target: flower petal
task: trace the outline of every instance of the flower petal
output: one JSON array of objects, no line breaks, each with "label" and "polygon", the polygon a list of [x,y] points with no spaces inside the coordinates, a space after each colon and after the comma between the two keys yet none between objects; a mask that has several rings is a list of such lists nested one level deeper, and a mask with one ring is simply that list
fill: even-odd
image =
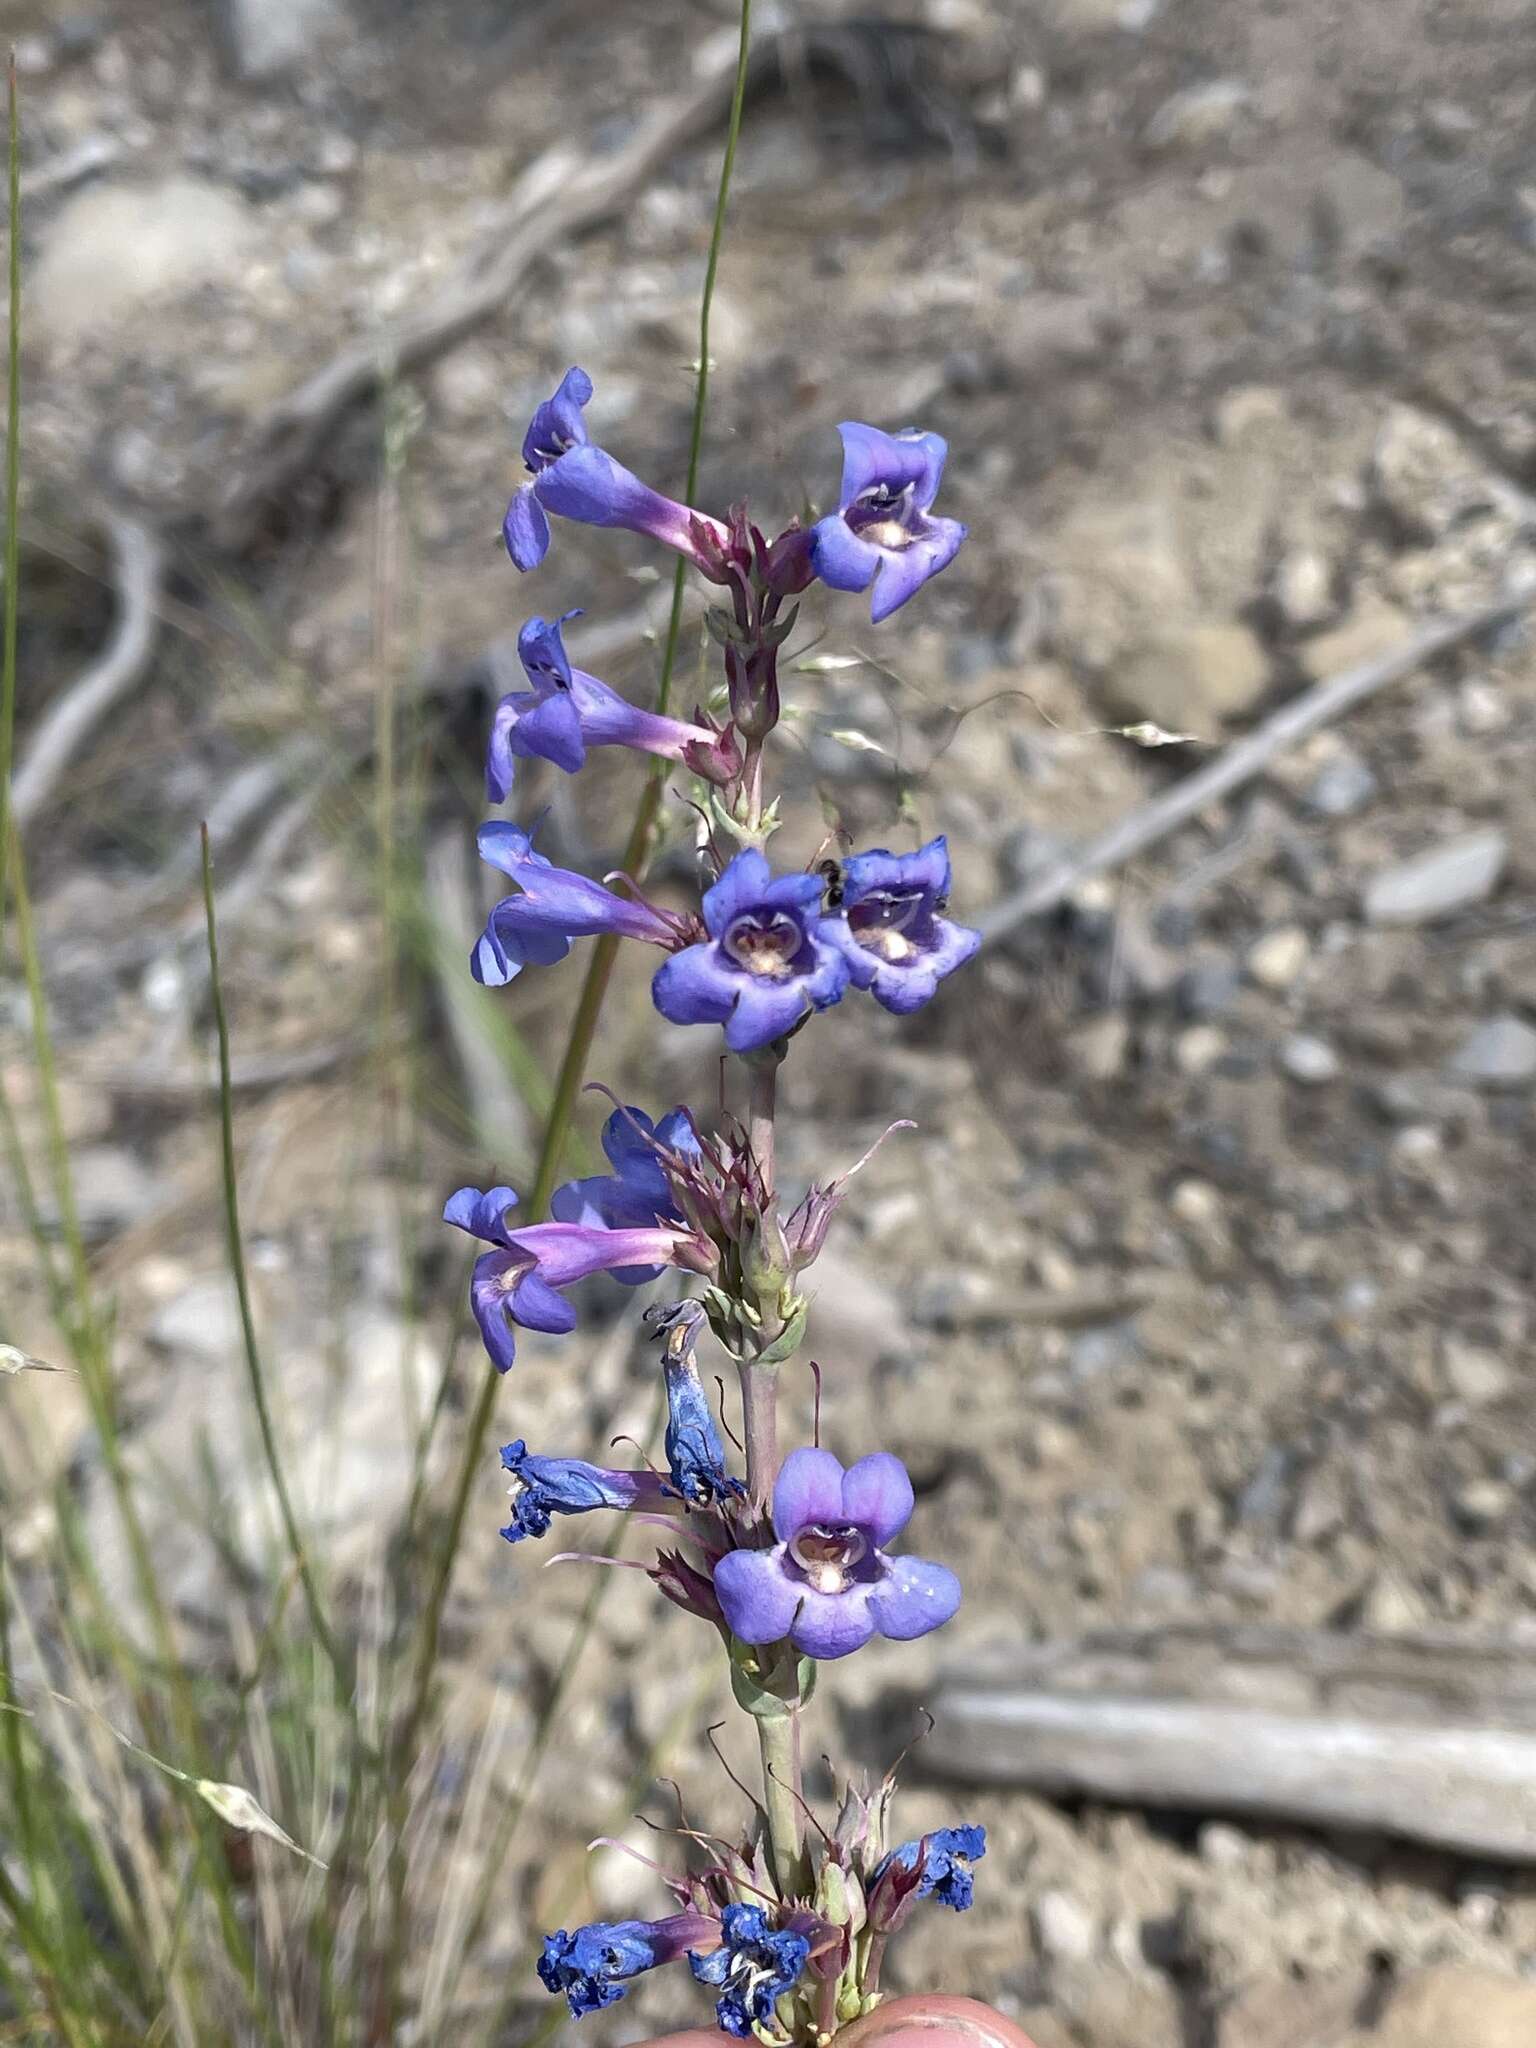
[{"label": "flower petal", "polygon": [[586,745],[580,713],[569,695],[557,690],[541,700],[532,693],[517,693],[523,707],[516,713],[506,728],[506,746],[511,753],[527,758],[543,758],[571,775],[580,771],[586,760]]},{"label": "flower petal", "polygon": [[790,1630],[790,1639],[801,1653],[820,1661],[831,1661],[850,1654],[865,1645],[877,1630],[872,1615],[872,1587],[856,1583],[840,1594],[825,1594],[802,1588],[800,1611]]},{"label": "flower petal", "polygon": [[882,550],[854,534],[840,514],[833,514],[817,523],[810,536],[811,561],[816,575],[831,588],[856,592],[867,588],[881,565]]},{"label": "flower petal", "polygon": [[491,1252],[476,1261],[470,1288],[470,1303],[486,1349],[498,1371],[505,1373],[515,1361],[515,1338],[508,1318],[506,1277],[511,1262],[506,1254]]},{"label": "flower petal", "polygon": [[510,559],[520,571],[527,572],[537,568],[547,555],[550,539],[548,520],[531,484],[519,487],[510,501],[503,525],[503,537]]},{"label": "flower petal", "polygon": [[788,1034],[815,1006],[809,998],[806,977],[795,977],[785,982],[755,981],[745,974],[738,978],[738,994],[730,1016],[726,1021],[724,1035],[727,1046],[738,1054],[757,1050]]},{"label": "flower petal", "polygon": [[842,1518],[857,1525],[875,1549],[884,1550],[906,1525],[914,1509],[914,1492],[903,1461],[888,1453],[874,1453],[859,1460],[845,1471],[842,1482]]},{"label": "flower petal", "polygon": [[732,1014],[738,992],[739,975],[723,966],[716,945],[702,942],[689,947],[665,961],[652,980],[652,995],[655,1008],[668,1020],[678,1024],[723,1023]]},{"label": "flower petal", "polygon": [[517,1322],[527,1328],[550,1334],[566,1334],[575,1329],[577,1322],[576,1312],[572,1305],[535,1270],[524,1275],[517,1283],[511,1295],[510,1309]]},{"label": "flower petal", "polygon": [[792,1542],[801,1529],[814,1523],[837,1523],[844,1519],[843,1504],[844,1469],[839,1460],[826,1449],[804,1447],[792,1451],[783,1462],[774,1487],[772,1510],[774,1529],[782,1544]]},{"label": "flower petal", "polygon": [[772,882],[771,868],[764,854],[756,848],[747,848],[735,856],[703,898],[703,911],[706,927],[713,937],[718,937],[738,914],[759,902]]},{"label": "flower petal", "polygon": [[881,563],[872,594],[871,621],[877,625],[902,605],[926,582],[951,562],[969,531],[963,523],[948,519],[927,520],[924,533],[902,549],[880,549]]},{"label": "flower petal", "polygon": [[787,1635],[804,1590],[784,1573],[781,1552],[736,1550],[718,1559],[713,1572],[715,1591],[730,1628],[744,1643],[763,1644],[780,1640]]},{"label": "flower petal", "polygon": [[940,1564],[912,1556],[887,1559],[888,1575],[871,1589],[870,1612],[875,1628],[886,1637],[902,1641],[918,1638],[948,1621],[958,1609],[962,1595],[961,1583],[952,1571]]}]

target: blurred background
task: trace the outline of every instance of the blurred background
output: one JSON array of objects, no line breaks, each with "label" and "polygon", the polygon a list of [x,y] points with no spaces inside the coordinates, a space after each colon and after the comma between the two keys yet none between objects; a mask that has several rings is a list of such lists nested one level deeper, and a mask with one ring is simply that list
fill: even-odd
[{"label": "blurred background", "polygon": [[[1536,1436],[1532,1429],[1536,1056],[1536,658],[1517,604],[1536,564],[1536,49],[1524,0],[764,1],[717,304],[700,504],[779,522],[836,491],[840,418],[937,429],[951,444],[941,510],[971,522],[960,559],[884,630],[813,589],[786,662],[785,855],[808,859],[833,825],[867,846],[949,834],[958,918],[991,924],[981,960],[914,1021],[846,1004],[799,1044],[782,1083],[782,1171],[796,1183],[851,1163],[893,1117],[915,1119],[863,1172],[814,1277],[825,1442],[901,1454],[919,1484],[918,1548],[961,1569],[968,1601],[952,1628],[910,1649],[882,1644],[824,1675],[819,1746],[878,1771],[932,1705],[940,1727],[910,1763],[905,1830],[978,1818],[992,1835],[973,1913],[918,1921],[893,1957],[897,1983],[984,1992],[1051,2048],[1520,2048],[1535,2040]],[[15,779],[84,1253],[109,1332],[122,1454],[185,1666],[217,1686],[265,1627],[274,1539],[225,1251],[196,828],[214,840],[246,1252],[291,1487],[349,1640],[386,1646],[420,1608],[426,1543],[484,1361],[447,1343],[462,1273],[435,1217],[454,1185],[528,1179],[583,961],[479,992],[466,955],[489,898],[473,859],[482,741],[525,615],[581,605],[572,658],[642,702],[654,688],[671,568],[633,537],[562,528],[538,578],[519,580],[497,537],[528,413],[572,361],[594,376],[593,434],[659,488],[682,488],[702,279],[737,28],[727,0],[5,0],[20,75],[23,309],[22,652]],[[698,1731],[726,1710],[687,1622],[622,1573],[561,1687],[590,1576],[501,1546],[494,1454],[478,1474],[443,1625],[440,1731],[417,1779],[406,1997],[418,2039],[530,2041],[548,2016],[523,1951],[545,1925],[666,1910],[649,1871],[583,1844],[602,1831],[655,1855],[674,1777],[715,1826],[735,1798]],[[131,1636],[139,1597],[82,1384],[66,1373],[3,1383],[5,1558],[48,1658],[63,1524]],[[576,1339],[526,1342],[495,1407],[495,1434],[577,1454],[651,1425],[633,1298],[595,1286]],[[39,1248],[67,1240],[26,993],[11,950],[0,986],[0,1062],[35,1214],[11,1171],[0,1206],[0,1338],[49,1360],[61,1347]],[[1333,676],[1392,656],[1443,615],[1482,622],[1255,763],[1241,783],[1019,919],[998,908]],[[664,1026],[624,960],[590,1070],[648,1109],[717,1097],[714,1034]],[[626,839],[640,778],[606,754],[577,783],[530,763],[514,804],[555,860],[600,875]],[[580,2036],[616,2048],[696,2009],[664,1972]],[[242,1778],[309,1845],[332,1821],[256,1743]],[[669,802],[658,888],[692,886],[689,817]],[[351,2039],[297,1989],[282,2039]],[[1103,1706],[1151,1696],[1170,1707],[1151,1745]],[[677,695],[690,705],[709,654],[691,609]],[[512,1799],[519,1830],[487,1900],[476,1890]],[[530,1790],[519,1775],[549,1699],[562,1709]],[[604,1104],[587,1097],[571,1166],[591,1155]]]}]

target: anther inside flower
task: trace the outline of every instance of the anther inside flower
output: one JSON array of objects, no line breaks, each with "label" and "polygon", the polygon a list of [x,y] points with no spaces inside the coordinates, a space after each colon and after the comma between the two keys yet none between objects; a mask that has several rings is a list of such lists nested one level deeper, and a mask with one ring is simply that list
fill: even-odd
[{"label": "anther inside flower", "polygon": [[732,920],[721,939],[722,948],[739,965],[758,977],[781,980],[792,973],[807,950],[806,934],[800,923],[784,911],[751,912]]},{"label": "anther inside flower", "polygon": [[774,1489],[771,1518],[778,1543],[770,1550],[736,1550],[719,1559],[714,1570],[715,1589],[730,1627],[743,1642],[760,1645],[788,1638],[803,1655],[827,1661],[852,1653],[877,1633],[900,1641],[922,1636],[951,1618],[960,1603],[960,1582],[943,1566],[919,1558],[887,1556],[884,1546],[898,1535],[912,1514],[913,1492],[904,1465],[888,1453],[869,1455],[846,1470],[828,1450],[799,1448],[785,1459]]},{"label": "anther inside flower", "polygon": [[981,941],[977,931],[951,922],[942,915],[951,883],[946,839],[942,834],[911,855],[898,855],[879,848],[851,857],[843,866],[841,878],[843,954],[854,986],[871,991],[882,1006],[898,1014],[909,1014],[933,998],[940,981],[972,958]]}]

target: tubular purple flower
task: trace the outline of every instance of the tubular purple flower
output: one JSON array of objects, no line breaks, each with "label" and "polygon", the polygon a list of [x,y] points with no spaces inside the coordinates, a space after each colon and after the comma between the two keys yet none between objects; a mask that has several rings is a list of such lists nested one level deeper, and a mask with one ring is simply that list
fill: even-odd
[{"label": "tubular purple flower", "polygon": [[582,414],[594,391],[590,378],[579,368],[569,370],[553,397],[537,407],[523,443],[523,462],[534,478],[514,494],[502,528],[510,557],[520,570],[531,570],[541,564],[549,547],[548,513],[600,527],[618,527],[642,533],[684,554],[707,573],[714,573],[729,536],[724,524],[656,493],[589,439]]},{"label": "tubular purple flower", "polygon": [[719,1921],[698,1911],[684,1911],[662,1920],[588,1924],[571,1933],[561,1929],[546,1937],[537,1972],[551,1994],[565,1994],[572,2016],[578,2018],[613,2004],[626,1995],[629,1981],[649,1969],[676,1962],[708,1945],[717,1945],[720,1937]]},{"label": "tubular purple flower", "polygon": [[958,1579],[944,1566],[917,1558],[887,1556],[885,1547],[905,1526],[913,1510],[913,1491],[904,1465],[888,1453],[868,1455],[846,1470],[828,1450],[798,1449],[786,1458],[775,1485],[772,1507],[777,1544],[770,1550],[736,1550],[720,1558],[714,1569],[715,1589],[730,1628],[742,1641],[760,1645],[788,1638],[800,1654],[826,1662],[852,1653],[876,1635],[911,1641],[951,1619],[962,1597]]},{"label": "tubular purple flower", "polygon": [[576,1327],[576,1312],[560,1290],[596,1273],[627,1267],[681,1265],[696,1271],[713,1257],[712,1249],[688,1232],[674,1227],[611,1229],[556,1221],[511,1230],[508,1218],[518,1199],[511,1187],[499,1186],[483,1192],[470,1186],[456,1191],[444,1208],[444,1220],[493,1247],[476,1260],[470,1287],[471,1306],[488,1352],[499,1371],[506,1372],[515,1359],[514,1325],[551,1334],[567,1334]]},{"label": "tubular purple flower", "polygon": [[[605,1124],[601,1144],[614,1170],[612,1175],[584,1177],[557,1187],[550,1204],[555,1220],[611,1229],[667,1224],[681,1225],[684,1221],[657,1152],[659,1146],[690,1162],[700,1157],[700,1145],[690,1114],[684,1109],[674,1110],[654,1125],[642,1110],[627,1107],[615,1110]],[[616,1269],[614,1279],[636,1286],[656,1278],[660,1268]]]},{"label": "tubular purple flower", "polygon": [[739,1053],[753,1051],[788,1033],[813,1011],[827,1008],[841,998],[850,979],[844,950],[820,911],[822,884],[816,875],[795,874],[774,878],[762,852],[750,848],[737,855],[702,900],[707,939],[678,952],[657,971],[651,992],[657,1009],[673,1023],[723,1023],[727,1046]]},{"label": "tubular purple flower", "polygon": [[711,779],[725,782],[739,766],[739,753],[728,737],[704,725],[688,723],[638,709],[594,676],[571,666],[563,643],[562,626],[581,612],[572,610],[553,622],[537,616],[527,621],[518,637],[518,653],[532,688],[503,697],[494,716],[486,761],[486,788],[492,802],[503,802],[511,791],[515,759],[543,758],[571,774],[583,767],[588,746],[620,745],[686,763]]},{"label": "tubular purple flower", "polygon": [[661,1476],[646,1472],[599,1467],[579,1459],[531,1455],[521,1438],[501,1448],[501,1461],[510,1478],[508,1491],[511,1504],[509,1523],[499,1533],[512,1544],[548,1533],[553,1514],[577,1515],[603,1508],[622,1510],[637,1508],[663,1514],[675,1505],[675,1497]]},{"label": "tubular purple flower", "polygon": [[481,827],[476,840],[482,858],[508,875],[520,892],[497,903],[470,958],[473,977],[487,987],[506,985],[528,964],[552,964],[569,954],[572,939],[608,931],[662,946],[676,946],[683,930],[681,922],[573,872],[557,868],[533,849],[531,835],[508,823],[492,820]]},{"label": "tubular purple flower", "polygon": [[831,587],[851,592],[872,588],[871,619],[876,624],[891,614],[954,558],[968,531],[963,523],[931,514],[948,448],[939,435],[909,428],[893,435],[860,423],[844,422],[839,427],[845,455],[838,511],[816,523],[811,536],[811,558],[817,576]]},{"label": "tubular purple flower", "polygon": [[838,886],[844,920],[834,927],[852,982],[895,1014],[908,1014],[926,1004],[936,994],[939,982],[971,959],[980,945],[980,933],[944,919],[951,878],[947,841],[942,834],[911,855],[897,855],[880,848],[851,857],[843,865]]}]

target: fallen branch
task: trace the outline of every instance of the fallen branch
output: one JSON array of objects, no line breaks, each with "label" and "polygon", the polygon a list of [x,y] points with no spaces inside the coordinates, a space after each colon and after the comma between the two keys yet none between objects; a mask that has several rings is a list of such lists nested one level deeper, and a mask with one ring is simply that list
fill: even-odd
[{"label": "fallen branch", "polygon": [[1528,1653],[1444,1634],[1389,1638],[1283,1628],[1177,1628],[1111,1633],[1006,1653],[946,1676],[934,1701],[935,1731],[922,1753],[925,1766],[946,1777],[1202,1814],[1245,1813],[1321,1827],[1377,1831],[1479,1857],[1536,1864],[1536,1689]]},{"label": "fallen branch", "polygon": [[159,628],[158,603],[165,556],[159,537],[143,524],[108,508],[101,516],[114,550],[114,577],[120,609],[112,640],[100,660],[82,674],[41,719],[13,780],[12,805],[16,826],[23,829],[51,798],[76,752],[146,671],[155,646]]},{"label": "fallen branch", "polygon": [[1536,603],[1536,590],[1521,590],[1462,617],[1434,621],[1391,653],[1329,677],[1289,702],[1266,721],[1194,773],[1131,813],[976,919],[986,945],[994,943],[1028,919],[1054,908],[1091,876],[1124,864],[1261,772],[1272,761],[1379,690],[1410,675],[1428,663],[1516,617]]}]

